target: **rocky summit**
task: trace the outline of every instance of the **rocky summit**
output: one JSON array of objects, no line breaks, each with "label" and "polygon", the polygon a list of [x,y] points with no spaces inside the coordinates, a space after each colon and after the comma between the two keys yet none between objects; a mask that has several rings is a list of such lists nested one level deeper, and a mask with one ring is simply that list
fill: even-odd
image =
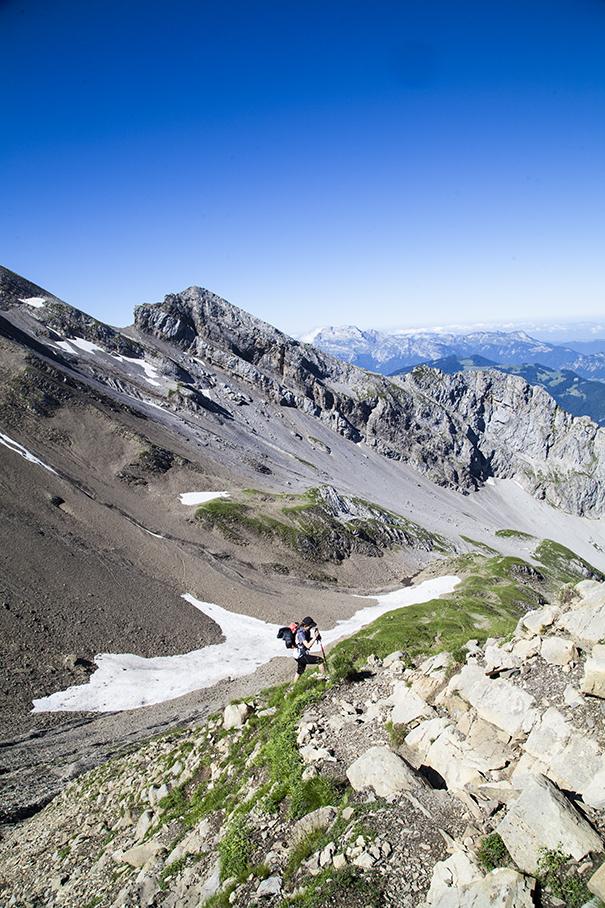
[{"label": "rocky summit", "polygon": [[[603,431],[586,417],[574,418],[518,376],[479,371],[451,375],[428,367],[389,380],[291,338],[199,286],[135,308],[134,325],[114,329],[5,268],[0,270],[0,649],[3,692],[0,708],[0,905],[24,906],[216,906],[260,904],[314,906],[580,905],[602,895],[603,778],[602,739],[605,549]],[[292,688],[294,663],[274,630],[309,613],[322,625],[331,675],[325,682],[310,670]],[[354,632],[340,629],[366,609]]]}]

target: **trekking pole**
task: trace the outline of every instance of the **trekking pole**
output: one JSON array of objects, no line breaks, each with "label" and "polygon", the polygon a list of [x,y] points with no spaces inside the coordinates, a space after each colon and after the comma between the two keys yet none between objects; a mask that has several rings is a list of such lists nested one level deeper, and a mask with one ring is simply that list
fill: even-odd
[{"label": "trekking pole", "polygon": [[318,635],[318,642],[320,643],[320,647],[322,652],[323,660],[324,658],[324,663],[327,667],[327,660],[321,637],[322,636]]}]

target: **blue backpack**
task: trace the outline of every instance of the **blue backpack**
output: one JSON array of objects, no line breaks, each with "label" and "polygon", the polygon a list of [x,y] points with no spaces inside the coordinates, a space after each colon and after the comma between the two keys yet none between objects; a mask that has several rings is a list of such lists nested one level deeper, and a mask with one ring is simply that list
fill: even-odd
[{"label": "blue backpack", "polygon": [[291,649],[296,647],[296,632],[300,626],[298,623],[294,622],[289,625],[279,628],[277,635],[278,640],[283,638],[286,648]]}]

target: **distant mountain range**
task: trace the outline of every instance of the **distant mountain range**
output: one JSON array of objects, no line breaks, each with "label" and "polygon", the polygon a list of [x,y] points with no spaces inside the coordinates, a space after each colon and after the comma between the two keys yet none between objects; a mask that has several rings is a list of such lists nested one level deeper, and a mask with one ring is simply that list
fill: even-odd
[{"label": "distant mountain range", "polygon": [[386,375],[391,375],[407,367],[455,356],[463,358],[481,356],[501,365],[520,365],[530,363],[538,363],[551,369],[572,371],[580,377],[594,381],[605,381],[605,341],[578,341],[577,349],[567,346],[558,346],[531,337],[523,331],[507,332],[476,332],[466,335],[444,334],[422,332],[406,335],[388,334],[374,330],[363,331],[354,326],[321,327],[301,338],[322,350],[359,367]]},{"label": "distant mountain range", "polygon": [[482,369],[494,369],[523,377],[530,384],[542,387],[568,412],[576,416],[587,415],[601,426],[605,425],[605,341],[578,341],[575,349],[568,346],[558,346],[531,337],[524,332],[477,332],[467,335],[420,333],[408,335],[391,335],[373,330],[362,331],[354,326],[324,327],[306,335],[303,339],[330,354],[367,370],[390,376],[406,374],[419,365],[425,365],[451,374]]}]

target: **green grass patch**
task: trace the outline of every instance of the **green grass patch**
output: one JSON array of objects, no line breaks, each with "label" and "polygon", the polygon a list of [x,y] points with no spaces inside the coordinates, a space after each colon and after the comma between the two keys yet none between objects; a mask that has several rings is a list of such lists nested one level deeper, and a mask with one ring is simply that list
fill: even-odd
[{"label": "green grass patch", "polygon": [[368,872],[362,872],[350,865],[337,871],[331,868],[322,872],[314,878],[313,884],[302,893],[279,904],[295,906],[297,908],[325,908],[329,905],[336,904],[345,905],[349,904],[362,905],[366,908],[381,908],[385,904],[384,897],[384,881],[379,874]]},{"label": "green grass patch", "polygon": [[592,895],[583,880],[574,872],[568,862],[572,856],[564,854],[560,848],[557,849],[543,849],[539,857],[538,868],[536,878],[542,886],[551,892],[553,896],[562,900],[567,908],[579,908],[591,899]]},{"label": "green grass patch", "polygon": [[522,531],[511,529],[500,529],[495,532],[495,537],[508,538],[514,538],[525,539],[529,540],[537,537]]},{"label": "green grass patch", "polygon": [[495,832],[485,837],[481,842],[477,855],[477,860],[480,866],[488,872],[498,867],[504,867],[509,865],[511,858],[501,837],[497,832]]},{"label": "green grass patch", "polygon": [[489,555],[498,555],[497,550],[490,546],[485,543],[475,540],[470,537],[461,534],[460,538],[467,542],[467,543],[484,552]]},{"label": "green grass patch", "polygon": [[242,882],[250,871],[249,860],[255,848],[250,829],[246,821],[239,816],[231,824],[221,839],[218,846],[220,866],[220,877],[223,881],[232,877]]},{"label": "green grass patch", "polygon": [[[538,579],[531,576],[531,568],[519,559],[501,556],[488,558],[475,553],[471,558],[467,556],[459,560],[464,570],[470,572],[454,592],[442,598],[392,611],[382,616],[354,636],[336,645],[329,655],[332,661],[346,656],[359,666],[372,653],[382,658],[396,650],[402,650],[410,660],[422,654],[438,653],[446,649],[463,659],[462,648],[469,639],[474,638],[484,641],[488,636],[506,636],[513,632],[521,614],[535,607],[540,598]],[[453,562],[451,572],[456,572],[458,562]],[[528,578],[535,583],[536,589],[529,585]]]},{"label": "green grass patch", "polygon": [[602,582],[605,578],[603,574],[582,558],[566,547],[550,539],[543,539],[535,549],[533,556],[546,570],[552,579],[560,584],[576,583],[584,579],[592,579]]}]

